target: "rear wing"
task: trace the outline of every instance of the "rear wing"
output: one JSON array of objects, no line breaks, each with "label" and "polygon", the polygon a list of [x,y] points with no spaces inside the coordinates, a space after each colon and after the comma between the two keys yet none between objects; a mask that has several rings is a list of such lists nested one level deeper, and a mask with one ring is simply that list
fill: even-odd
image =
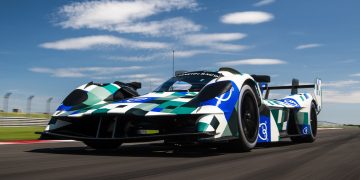
[{"label": "rear wing", "polygon": [[291,95],[297,94],[298,93],[298,89],[309,88],[314,88],[314,99],[316,103],[318,113],[319,111],[320,113],[322,106],[322,83],[321,79],[317,78],[316,77],[314,84],[300,85],[299,84],[299,80],[297,79],[293,79],[292,81],[292,85],[288,86],[267,86],[267,84],[261,88],[266,91],[264,99],[265,98],[267,100],[270,92],[270,90],[279,90],[290,89],[291,91]]}]

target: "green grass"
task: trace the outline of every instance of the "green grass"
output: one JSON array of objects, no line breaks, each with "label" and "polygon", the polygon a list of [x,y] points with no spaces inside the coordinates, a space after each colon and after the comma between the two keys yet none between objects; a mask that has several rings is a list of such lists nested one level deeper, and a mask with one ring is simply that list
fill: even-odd
[{"label": "green grass", "polygon": [[[0,112],[0,117],[28,117],[28,114],[26,113],[21,113],[5,112]],[[48,118],[51,116],[47,114],[36,113],[32,113],[31,115],[30,113],[30,117],[35,118]]]},{"label": "green grass", "polygon": [[348,127],[355,127],[356,129],[356,127],[360,128],[360,125],[346,124],[343,126]]},{"label": "green grass", "polygon": [[39,138],[41,136],[39,135],[34,133],[43,131],[45,127],[37,126],[30,126],[28,127],[0,127],[0,141],[4,141],[23,140],[34,140]]}]

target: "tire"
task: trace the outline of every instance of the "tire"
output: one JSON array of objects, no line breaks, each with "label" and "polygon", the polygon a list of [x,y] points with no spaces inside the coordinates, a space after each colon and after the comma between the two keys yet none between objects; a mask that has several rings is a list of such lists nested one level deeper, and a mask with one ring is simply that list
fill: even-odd
[{"label": "tire", "polygon": [[259,123],[259,117],[260,117],[258,104],[256,96],[254,91],[249,85],[245,84],[242,88],[240,92],[238,107],[238,125],[239,139],[230,142],[223,145],[218,149],[228,151],[247,152],[254,148],[257,142],[258,137]]},{"label": "tire", "polygon": [[108,149],[116,149],[123,143],[117,142],[107,142],[91,141],[84,141],[83,143],[89,147],[90,147],[94,149],[103,149],[101,150]]},{"label": "tire", "polygon": [[311,104],[310,117],[310,128],[311,130],[309,135],[302,136],[298,136],[290,137],[291,141],[295,143],[310,143],[315,141],[317,133],[317,120],[316,107],[314,103]]}]

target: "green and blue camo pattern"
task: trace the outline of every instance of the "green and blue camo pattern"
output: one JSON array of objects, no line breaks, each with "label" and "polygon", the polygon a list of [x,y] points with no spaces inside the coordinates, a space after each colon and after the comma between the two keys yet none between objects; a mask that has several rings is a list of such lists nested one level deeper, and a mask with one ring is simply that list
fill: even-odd
[{"label": "green and blue camo pattern", "polygon": [[[238,98],[239,89],[236,87],[223,94],[221,98],[214,98],[208,101],[200,103],[199,105],[193,105],[188,103],[199,93],[195,92],[154,92],[133,98],[115,101],[107,100],[114,93],[121,88],[115,84],[110,84],[106,86],[88,85],[80,86],[78,89],[86,92],[88,96],[80,106],[79,105],[68,107],[62,104],[54,114],[53,117],[81,117],[87,115],[110,114],[120,114],[142,116],[170,116],[195,114],[202,115],[197,121],[199,132],[212,131],[216,131],[217,133],[216,138],[224,135],[229,136],[235,136],[238,134],[236,127],[229,127],[229,124],[237,125],[237,116],[236,105]],[[224,97],[228,99],[232,99],[232,104],[223,101]]]},{"label": "green and blue camo pattern", "polygon": [[[216,131],[215,138],[231,136],[239,136],[238,127],[239,115],[238,108],[240,88],[247,79],[254,80],[247,74],[231,74],[226,72],[224,77],[218,79],[215,81],[231,81],[233,86],[229,91],[207,102],[203,102],[198,105],[189,105],[189,102],[199,93],[195,92],[153,92],[140,96],[128,99],[115,101],[109,100],[109,97],[122,87],[111,83],[105,86],[91,85],[84,85],[76,88],[87,92],[88,98],[79,106],[67,107],[62,104],[54,114],[53,117],[81,117],[85,115],[112,114],[129,114],[139,116],[173,116],[186,114],[188,115],[195,114],[201,116],[197,121],[198,132],[207,132]],[[261,98],[263,108],[260,115],[258,142],[274,142],[280,140],[280,132],[285,131],[287,127],[287,121],[290,109],[296,110],[298,119],[297,123],[303,134],[308,134],[310,130],[309,120],[311,103],[314,97],[307,93],[300,93],[302,94],[293,95],[280,99],[269,100]],[[230,98],[223,98],[228,96]]]}]

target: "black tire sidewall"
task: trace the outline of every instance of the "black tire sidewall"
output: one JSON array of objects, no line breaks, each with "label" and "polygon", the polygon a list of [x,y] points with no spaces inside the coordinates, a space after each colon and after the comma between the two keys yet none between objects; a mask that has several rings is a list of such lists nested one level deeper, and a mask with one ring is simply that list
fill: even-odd
[{"label": "black tire sidewall", "polygon": [[[296,143],[310,143],[315,141],[317,132],[316,131],[316,134],[314,135],[312,130],[313,130],[314,127],[312,126],[311,122],[309,122],[310,126],[310,134],[306,135],[301,135],[293,137],[290,137],[291,140]],[[316,125],[317,123],[317,120],[316,107],[314,103],[312,101],[309,114],[310,118],[309,120],[312,121],[316,121]],[[316,113],[314,115],[315,119],[312,119],[312,113]],[[315,126],[316,130],[317,131],[317,125],[316,127]],[[300,132],[299,133],[300,135]]]},{"label": "black tire sidewall", "polygon": [[[316,110],[315,106],[316,107],[314,103],[311,103],[310,114],[310,123],[309,121],[310,127],[310,132],[311,132],[309,136],[310,136],[310,138],[314,140],[316,139],[317,131],[317,117]],[[312,123],[311,122],[311,121],[315,121],[316,125],[316,133],[314,136],[313,132],[313,128],[314,128]],[[315,113],[314,115],[315,119],[312,119],[313,113]]]},{"label": "black tire sidewall", "polygon": [[239,134],[239,140],[241,145],[244,150],[250,150],[255,147],[258,137],[258,133],[259,127],[257,126],[256,130],[256,137],[254,141],[253,142],[249,142],[246,137],[244,133],[244,130],[242,125],[241,112],[242,101],[246,91],[249,91],[250,95],[251,95],[255,102],[254,102],[256,107],[258,118],[257,118],[258,120],[257,125],[260,123],[259,122],[260,113],[259,115],[259,109],[256,96],[253,90],[249,85],[245,84],[242,88],[240,92],[238,107],[238,116]]}]

